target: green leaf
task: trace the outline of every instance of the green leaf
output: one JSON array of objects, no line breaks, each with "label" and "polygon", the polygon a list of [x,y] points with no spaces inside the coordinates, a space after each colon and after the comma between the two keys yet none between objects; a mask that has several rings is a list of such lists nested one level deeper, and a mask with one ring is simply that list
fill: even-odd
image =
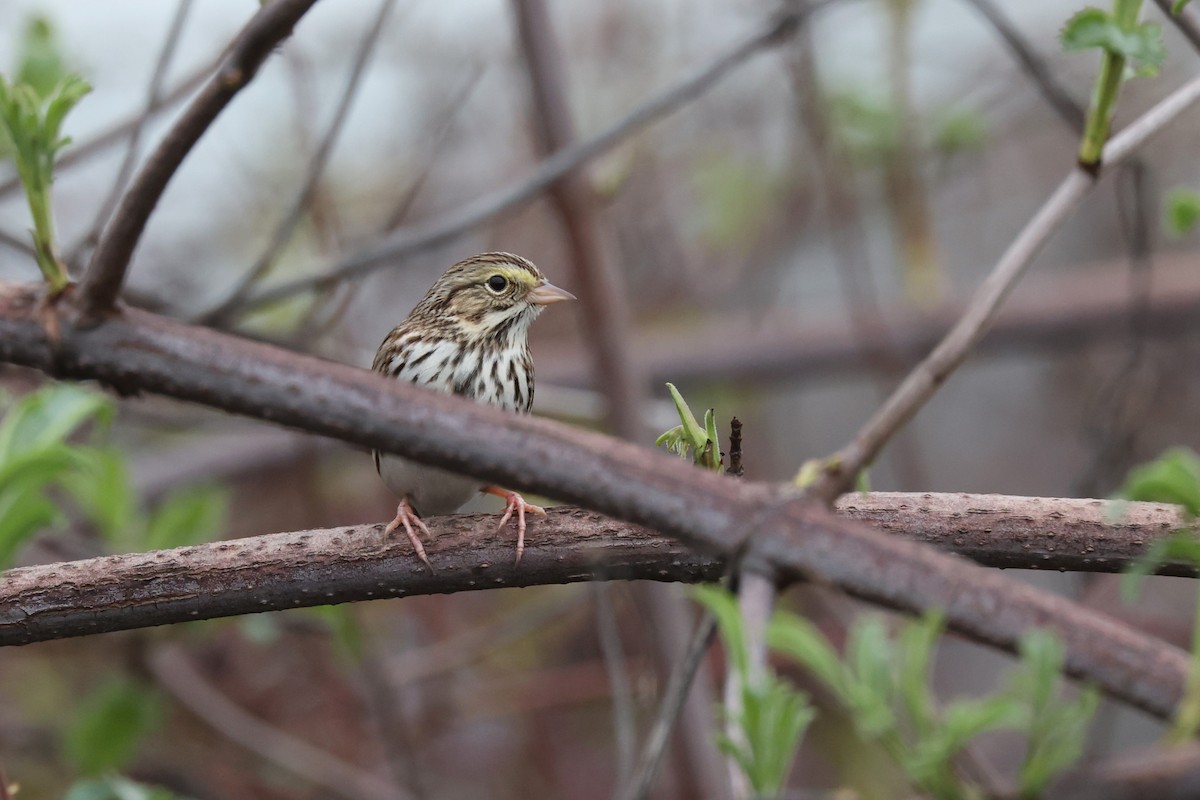
[{"label": "green leaf", "polygon": [[145,686],[124,678],[113,678],[102,685],[85,700],[66,737],[65,748],[67,756],[78,771],[86,775],[93,775],[123,767],[133,758],[142,739],[158,725],[161,715],[161,699]]},{"label": "green leaf", "polygon": [[1176,0],[1172,5],[1171,9],[1171,13],[1176,15],[1180,14],[1187,5],[1190,0]]},{"label": "green leaf", "polygon": [[1168,563],[1183,563],[1200,569],[1200,542],[1193,531],[1186,530],[1175,531],[1170,537],[1154,541],[1126,570],[1122,577],[1121,592],[1123,601],[1128,604],[1136,600],[1143,579]]},{"label": "green leaf", "polygon": [[136,528],[140,526],[133,488],[130,484],[123,456],[114,450],[79,447],[72,451],[76,458],[76,468],[59,479],[59,483],[68,491],[86,517],[110,543],[131,544]]},{"label": "green leaf", "polygon": [[1200,515],[1200,456],[1187,448],[1172,448],[1156,460],[1133,469],[1120,493],[1125,499],[1172,503],[1182,506],[1190,519]]},{"label": "green leaf", "polygon": [[937,724],[936,713],[936,704],[929,688],[932,657],[944,624],[944,616],[932,611],[919,621],[906,625],[900,635],[900,656],[898,688],[910,723],[918,736],[927,736]]},{"label": "green leaf", "polygon": [[21,47],[16,74],[16,83],[29,85],[39,97],[47,97],[58,84],[66,78],[68,70],[65,59],[50,20],[43,16],[34,16],[28,21],[24,35],[21,40]]},{"label": "green leaf", "polygon": [[883,618],[876,615],[869,615],[856,623],[848,634],[846,659],[856,679],[849,686],[850,703],[857,724],[868,739],[875,739],[894,729],[897,721],[891,701],[897,684],[892,667],[893,660],[892,647]]},{"label": "green leaf", "polygon": [[227,493],[218,487],[202,486],[172,492],[152,513],[148,522],[145,546],[149,549],[165,549],[214,540],[225,524],[228,505]]},{"label": "green leaf", "polygon": [[723,587],[700,585],[691,589],[692,596],[712,613],[716,619],[721,636],[725,644],[727,653],[735,670],[741,675],[745,675],[747,667],[747,650],[742,617],[735,596]]},{"label": "green leaf", "polygon": [[1191,231],[1200,221],[1200,192],[1185,188],[1177,188],[1166,197],[1166,208],[1164,216],[1164,226],[1169,233],[1176,237],[1182,237]]},{"label": "green leaf", "polygon": [[41,487],[35,484],[28,484],[20,488],[9,485],[0,493],[0,569],[8,568],[21,548],[32,535],[45,528],[59,522],[60,516],[55,506],[41,494]]},{"label": "green leaf", "polygon": [[1157,23],[1147,22],[1136,24],[1125,30],[1110,13],[1090,6],[1078,12],[1067,22],[1060,34],[1060,40],[1065,51],[1074,52],[1096,48],[1127,60],[1136,67],[1139,75],[1154,75],[1166,57],[1161,28]]},{"label": "green leaf", "polygon": [[843,703],[849,703],[848,687],[850,680],[848,672],[837,652],[822,633],[808,620],[791,613],[779,611],[774,615],[767,628],[767,642],[770,647],[797,660],[834,692]]}]

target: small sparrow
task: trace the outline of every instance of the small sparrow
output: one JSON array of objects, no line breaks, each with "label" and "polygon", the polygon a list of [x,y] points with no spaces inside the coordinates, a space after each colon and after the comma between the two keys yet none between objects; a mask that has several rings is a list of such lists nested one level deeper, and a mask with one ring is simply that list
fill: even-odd
[{"label": "small sparrow", "polygon": [[[474,256],[452,266],[435,283],[406,319],[387,335],[376,354],[372,369],[385,375],[522,413],[530,412],[534,390],[534,370],[527,339],[528,328],[546,305],[575,299],[572,294],[549,283],[533,263],[510,253],[494,252]],[[494,486],[481,487],[477,480],[376,451],[373,455],[377,470],[387,487],[400,499],[395,518],[384,531],[387,535],[402,525],[418,556],[432,568],[416,529],[431,536],[418,514],[435,515],[454,513],[479,490],[505,499],[506,505],[497,530],[501,530],[516,512],[518,533],[516,557],[519,564],[524,548],[525,512],[545,514],[544,509],[526,502],[518,493]]]}]

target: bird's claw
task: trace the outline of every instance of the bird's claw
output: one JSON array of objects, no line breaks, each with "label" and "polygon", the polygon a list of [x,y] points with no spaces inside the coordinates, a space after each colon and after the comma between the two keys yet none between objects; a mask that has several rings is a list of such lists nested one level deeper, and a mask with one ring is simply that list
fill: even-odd
[{"label": "bird's claw", "polygon": [[503,530],[515,511],[517,516],[518,536],[516,554],[516,564],[520,563],[524,548],[524,539],[526,528],[525,513],[528,512],[546,516],[546,512],[542,507],[526,502],[519,493],[508,491],[497,492],[506,502],[504,512],[496,529],[498,533]]},{"label": "bird's claw", "polygon": [[397,508],[396,516],[387,526],[384,531],[385,536],[389,535],[399,527],[403,527],[417,555],[433,573],[435,570],[427,556],[425,549],[416,532],[414,526],[432,540],[433,536],[425,524],[416,513],[406,499],[402,499]]}]

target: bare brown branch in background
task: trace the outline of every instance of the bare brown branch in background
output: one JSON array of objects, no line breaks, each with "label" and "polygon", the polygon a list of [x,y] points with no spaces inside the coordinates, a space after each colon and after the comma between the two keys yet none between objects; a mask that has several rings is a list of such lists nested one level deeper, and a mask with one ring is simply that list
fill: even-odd
[{"label": "bare brown branch in background", "polygon": [[107,195],[101,200],[93,222],[82,238],[65,259],[68,265],[73,267],[88,248],[95,245],[105,224],[109,219],[126,188],[139,154],[142,134],[155,109],[162,103],[163,86],[194,0],[179,0],[178,4],[157,60],[152,69],[142,112],[131,129],[126,146],[126,151],[116,177]]},{"label": "bare brown branch in background", "polygon": [[203,676],[183,650],[174,646],[166,646],[149,655],[147,666],[155,680],[178,702],[224,737],[288,772],[347,800],[410,800],[410,796],[387,782],[317,747],[276,728],[248,713],[223,694]]},{"label": "bare brown branch in background", "polygon": [[366,68],[395,5],[395,0],[381,0],[375,16],[358,48],[343,90],[325,131],[308,165],[301,187],[292,204],[274,231],[263,251],[255,262],[228,293],[225,299],[197,319],[205,324],[221,326],[227,324],[230,310],[249,288],[257,284],[273,266],[280,252],[288,243],[307,212],[344,125],[349,116]]},{"label": "bare brown branch in background", "polygon": [[229,103],[250,81],[276,45],[289,35],[295,25],[317,0],[278,0],[260,10],[239,34],[222,65],[185,111],[143,166],[133,184],[125,194],[100,239],[77,292],[81,319],[93,324],[110,311],[121,291],[133,253],[149,218],[166,187],[191,149]]},{"label": "bare brown branch in background", "polygon": [[636,108],[626,116],[590,138],[559,152],[542,162],[527,176],[507,187],[493,191],[475,200],[460,204],[456,210],[432,221],[401,229],[380,242],[324,268],[315,276],[284,282],[253,295],[234,308],[240,312],[256,309],[301,293],[323,289],[395,264],[405,258],[449,241],[469,230],[537,197],[549,186],[585,163],[603,154],[640,130],[687,105],[752,56],[784,41],[802,19],[838,0],[825,0],[800,9],[790,8],[772,17],[748,37],[706,65]]},{"label": "bare brown branch in background", "polygon": [[[634,443],[645,437],[641,416],[644,381],[638,373],[628,337],[632,319],[621,274],[605,254],[594,193],[585,173],[574,169],[548,187],[549,200],[566,238],[568,261],[583,311],[586,350],[591,357],[593,382],[605,396],[605,429]],[[566,71],[545,0],[513,0],[511,5],[528,74],[537,152],[545,160],[576,145],[576,133],[566,89]],[[683,710],[685,722],[680,732],[676,771],[685,797],[707,794],[714,800],[724,797],[719,755],[709,733],[713,726],[712,708],[714,699],[706,671],[703,667]],[[665,685],[686,649],[693,616],[682,600],[664,586],[638,586],[635,595],[639,607],[650,618],[653,630],[651,644],[661,682]],[[617,741],[627,741],[630,749],[618,756],[623,769],[619,783],[625,782],[633,757],[635,711],[630,694],[615,691],[621,680],[614,674],[614,721]],[[607,586],[597,587],[598,595],[608,594]]]}]

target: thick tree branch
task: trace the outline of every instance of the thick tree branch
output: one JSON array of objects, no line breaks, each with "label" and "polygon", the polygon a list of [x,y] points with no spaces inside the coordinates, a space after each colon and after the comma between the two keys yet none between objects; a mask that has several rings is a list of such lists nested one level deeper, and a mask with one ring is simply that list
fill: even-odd
[{"label": "thick tree branch", "polygon": [[1183,653],[1101,615],[969,562],[843,519],[784,488],[728,479],[697,469],[667,455],[544,420],[516,416],[459,398],[396,382],[375,374],[129,309],[93,328],[78,328],[66,302],[58,338],[51,342],[40,322],[38,289],[0,284],[0,358],[74,379],[98,379],[124,392],[151,391],[402,455],[516,489],[549,495],[661,531],[702,553],[727,554],[748,549],[750,556],[765,558],[785,573],[828,582],[872,602],[909,611],[944,609],[951,629],[1010,652],[1030,626],[1044,626],[1061,638],[1066,650],[1069,673],[1095,681],[1114,696],[1160,716],[1169,716],[1180,696],[1188,661]]},{"label": "thick tree branch", "polygon": [[221,67],[191,103],[144,165],[105,229],[79,288],[78,303],[84,320],[93,321],[111,309],[121,290],[132,255],[151,213],[183,160],[225,107],[252,79],[273,48],[289,35],[295,25],[317,0],[275,0],[257,13],[237,37]]}]

